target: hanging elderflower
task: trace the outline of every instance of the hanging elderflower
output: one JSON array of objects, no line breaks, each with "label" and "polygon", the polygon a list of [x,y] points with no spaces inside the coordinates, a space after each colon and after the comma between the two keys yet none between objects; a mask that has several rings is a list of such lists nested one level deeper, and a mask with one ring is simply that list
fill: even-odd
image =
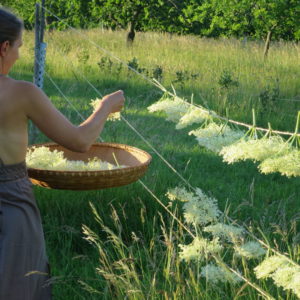
[{"label": "hanging elderflower", "polygon": [[223,124],[219,125],[211,121],[208,126],[197,129],[189,132],[189,135],[194,135],[200,146],[204,147],[218,154],[224,146],[230,145],[238,140],[245,134],[241,131],[231,129],[228,125]]},{"label": "hanging elderflower", "polygon": [[209,197],[203,193],[201,189],[197,188],[196,190],[196,194],[188,192],[183,188],[176,188],[174,189],[170,189],[167,194],[166,194],[171,201],[178,200],[185,202],[183,206],[184,214],[185,219],[187,223],[191,223],[194,225],[205,225],[212,222],[216,222],[221,212],[218,208],[217,200]]},{"label": "hanging elderflower", "polygon": [[176,187],[172,189],[169,189],[166,195],[171,201],[178,200],[182,202],[185,202],[197,200],[197,197],[192,193],[187,191],[185,188]]},{"label": "hanging elderflower", "polygon": [[181,250],[179,253],[180,259],[185,261],[188,262],[192,260],[201,260],[211,254],[216,254],[220,252],[223,248],[223,246],[219,243],[219,239],[217,238],[216,238],[211,241],[201,237],[196,237],[193,241],[193,242],[187,245],[178,244]]},{"label": "hanging elderflower", "polygon": [[278,255],[274,255],[265,259],[261,264],[257,266],[254,270],[258,279],[263,278],[272,278],[277,286],[281,286],[286,290],[292,290],[300,298],[300,267],[291,263],[287,258]]},{"label": "hanging elderflower", "polygon": [[254,269],[256,276],[258,279],[265,278],[269,277],[280,268],[290,265],[288,259],[282,256],[276,255],[273,256],[271,256],[265,259],[257,266]]},{"label": "hanging elderflower", "polygon": [[[111,113],[108,118],[107,120],[112,121],[122,120],[121,119],[121,113],[119,112],[114,112],[116,113]],[[95,100],[91,100],[90,104],[93,108],[94,112],[96,109],[99,105],[99,104],[102,100],[103,99],[96,98]]]},{"label": "hanging elderflower", "polygon": [[286,153],[290,150],[290,145],[284,141],[281,137],[277,136],[272,136],[270,137],[266,137],[259,139],[243,139],[236,143],[223,148],[220,153],[223,157],[224,161],[230,164],[235,162],[249,159],[256,161],[261,161],[269,157],[273,157],[279,153]]},{"label": "hanging elderflower", "polygon": [[202,123],[208,120],[212,120],[212,117],[217,115],[215,113],[211,111],[211,112],[201,108],[199,108],[195,106],[191,106],[188,110],[180,119],[176,126],[176,129],[182,129],[195,123],[197,124]]},{"label": "hanging elderflower", "polygon": [[213,284],[224,283],[238,284],[238,283],[242,281],[242,279],[237,275],[225,269],[214,264],[207,264],[207,265],[201,268],[201,276],[206,278],[207,281]]},{"label": "hanging elderflower", "polygon": [[[264,160],[258,167],[261,172],[266,174],[275,172],[279,172],[283,175],[286,175],[287,177],[296,176],[300,176],[300,149],[299,151],[300,143],[300,138],[298,134],[299,130],[300,122],[300,110],[298,114],[295,131],[293,135],[289,139],[287,142],[289,143],[289,151],[279,153],[279,154],[273,157],[270,157]],[[295,147],[291,147],[294,145],[295,143]]]},{"label": "hanging elderflower", "polygon": [[209,223],[216,222],[221,212],[220,212],[218,208],[216,199],[204,195],[201,197],[196,197],[198,198],[187,202],[183,205],[184,212],[184,216],[187,223],[191,223],[195,225],[205,225]]},{"label": "hanging elderflower", "polygon": [[66,171],[88,171],[111,170],[124,167],[126,166],[116,166],[110,163],[103,161],[96,157],[86,162],[78,160],[77,161],[71,160],[67,160],[64,156],[63,151],[56,150],[52,151],[47,147],[43,146],[41,147],[33,147],[27,151],[26,160],[26,164],[28,168],[32,168],[49,170]]},{"label": "hanging elderflower", "polygon": [[277,286],[281,286],[282,287],[286,290],[292,290],[299,298],[300,296],[300,267],[294,266],[285,266],[287,267],[280,268],[271,276]]},{"label": "hanging elderflower", "polygon": [[296,149],[294,149],[284,155],[272,157],[265,159],[258,167],[261,172],[265,174],[267,174],[275,172],[279,172],[283,175],[288,176],[286,177],[296,176],[300,176],[300,151]]},{"label": "hanging elderflower", "polygon": [[234,242],[240,240],[243,236],[244,230],[242,227],[238,227],[233,225],[229,225],[222,223],[219,223],[211,225],[204,227],[203,231],[211,233],[214,237],[217,237],[226,240],[230,242]]},{"label": "hanging elderflower", "polygon": [[235,245],[234,249],[236,253],[240,256],[244,257],[248,259],[253,259],[258,258],[266,253],[266,250],[262,248],[260,244],[254,241],[249,241],[242,245]]},{"label": "hanging elderflower", "polygon": [[188,110],[190,106],[187,102],[177,97],[176,96],[172,98],[168,97],[168,95],[164,95],[161,100],[153,104],[148,107],[149,112],[163,111],[165,112],[167,116],[167,120],[177,123],[183,115],[185,115]]}]

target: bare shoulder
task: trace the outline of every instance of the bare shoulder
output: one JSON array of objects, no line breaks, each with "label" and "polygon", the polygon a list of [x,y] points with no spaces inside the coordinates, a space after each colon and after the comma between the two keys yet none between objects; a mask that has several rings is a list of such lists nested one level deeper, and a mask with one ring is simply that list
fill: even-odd
[{"label": "bare shoulder", "polygon": [[39,92],[39,88],[35,85],[32,83],[27,81],[19,80],[12,80],[11,85],[13,86],[14,90],[17,93],[19,93],[23,96],[21,97],[25,97],[29,94],[30,95],[33,93],[37,93]]},{"label": "bare shoulder", "polygon": [[37,101],[38,103],[41,99],[45,98],[45,96],[41,89],[40,89],[34,84],[30,82],[21,80],[14,80],[12,81],[11,82],[11,87],[13,92],[12,98],[16,99],[20,107],[22,107],[26,112],[32,105],[33,107]]}]

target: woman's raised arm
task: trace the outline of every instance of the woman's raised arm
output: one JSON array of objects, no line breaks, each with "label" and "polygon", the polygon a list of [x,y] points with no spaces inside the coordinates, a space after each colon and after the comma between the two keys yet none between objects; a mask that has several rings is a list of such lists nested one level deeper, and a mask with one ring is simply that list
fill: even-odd
[{"label": "woman's raised arm", "polygon": [[73,125],[65,116],[56,109],[44,92],[29,82],[22,82],[23,97],[25,97],[25,105],[24,109],[28,118],[31,119],[44,134],[57,143],[73,151],[80,152],[86,152],[101,132],[105,122],[110,113],[116,112],[121,110],[124,104],[125,99],[122,91],[118,91],[104,97],[95,111],[82,123],[78,126]]}]

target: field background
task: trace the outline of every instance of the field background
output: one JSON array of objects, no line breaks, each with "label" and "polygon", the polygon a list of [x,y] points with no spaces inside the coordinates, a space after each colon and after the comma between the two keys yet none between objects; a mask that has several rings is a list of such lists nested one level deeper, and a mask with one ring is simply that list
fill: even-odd
[{"label": "field background", "polygon": [[[255,108],[258,126],[266,127],[269,121],[274,129],[293,131],[297,113],[300,109],[300,45],[293,43],[278,42],[272,44],[268,59],[263,60],[263,43],[224,39],[215,40],[155,33],[138,33],[132,48],[125,44],[125,31],[91,30],[78,32],[68,31],[47,33],[45,38],[48,45],[46,70],[78,110],[86,117],[92,112],[88,102],[98,96],[82,78],[83,73],[103,95],[123,88],[127,100],[123,115],[191,184],[218,199],[219,207],[238,222],[248,224],[256,234],[275,248],[292,256],[298,262],[300,258],[299,209],[300,178],[287,178],[278,174],[262,175],[251,161],[229,165],[222,162],[222,158],[198,146],[193,137],[186,135],[195,126],[178,132],[172,123],[166,121],[163,114],[148,114],[147,107],[163,96],[161,91],[100,50],[90,44],[87,39],[93,41],[150,77],[157,75],[158,70],[162,70],[162,84],[171,90],[171,83],[179,95],[189,100],[193,93],[194,102],[214,110],[224,116],[227,108],[230,118],[251,123],[251,109]],[[260,299],[258,293],[248,286],[231,287],[226,285],[215,288],[209,286],[195,271],[197,267],[178,262],[178,243],[189,242],[188,238],[159,204],[138,182],[124,187],[88,192],[58,191],[35,187],[35,194],[41,211],[54,283],[54,299],[72,300],[79,299]],[[102,138],[106,141],[128,144],[148,151],[153,157],[153,161],[143,181],[164,203],[168,203],[165,194],[167,190],[183,183],[124,122],[106,123]],[[34,42],[32,32],[26,32],[20,61],[14,67],[12,77],[31,81],[33,74]],[[119,289],[115,287],[107,274],[97,275],[96,268],[104,265],[98,250],[83,239],[82,224],[87,225],[99,235],[108,262],[106,268],[118,279]],[[46,77],[44,90],[56,107],[74,123],[79,124],[81,120]],[[277,299],[297,299],[293,295],[284,292],[269,281],[256,282]],[[134,264],[128,263],[138,275],[137,279],[130,278],[130,267],[126,272],[117,262],[131,258]],[[95,220],[89,202],[95,206],[103,222],[101,227]],[[116,240],[122,240],[124,244],[113,242],[107,228],[116,232]],[[181,219],[182,213],[179,207],[173,208]],[[49,140],[41,134],[37,141],[42,142]],[[91,285],[89,293],[85,288],[83,282]],[[249,267],[240,266],[246,273]]]}]

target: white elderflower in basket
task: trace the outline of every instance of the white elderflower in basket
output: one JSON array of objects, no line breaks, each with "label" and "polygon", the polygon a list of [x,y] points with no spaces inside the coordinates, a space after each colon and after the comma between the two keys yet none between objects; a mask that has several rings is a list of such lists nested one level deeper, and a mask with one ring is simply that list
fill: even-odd
[{"label": "white elderflower in basket", "polygon": [[72,190],[91,190],[115,187],[129,184],[139,179],[146,171],[151,161],[151,156],[146,152],[142,150],[128,145],[112,143],[95,143],[90,146],[89,150],[83,153],[75,152],[65,148],[63,146],[53,143],[45,143],[30,146],[27,151],[26,160],[29,178],[33,184],[46,188]]},{"label": "white elderflower in basket", "polygon": [[43,169],[47,170],[66,171],[85,171],[108,170],[113,170],[113,169],[125,167],[126,166],[117,166],[107,162],[102,161],[98,158],[89,159],[89,162],[71,160],[67,160],[64,156],[63,152],[58,150],[50,151],[48,147],[42,146],[44,147],[33,147],[27,151],[26,159],[26,163],[29,168]]}]

